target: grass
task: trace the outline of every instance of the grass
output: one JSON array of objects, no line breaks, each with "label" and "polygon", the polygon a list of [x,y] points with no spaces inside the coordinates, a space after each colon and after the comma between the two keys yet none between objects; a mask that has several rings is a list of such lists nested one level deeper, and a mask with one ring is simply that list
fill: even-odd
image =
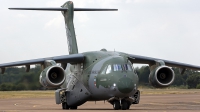
[{"label": "grass", "polygon": [[[54,92],[56,91],[52,90],[48,90],[50,91],[0,91],[0,99],[4,99],[19,98],[54,98]],[[200,89],[178,89],[174,88],[162,89],[151,89],[143,88],[139,88],[139,91],[140,89],[142,95],[151,95],[156,94],[154,95],[163,94],[196,94],[196,93],[200,94]]]}]

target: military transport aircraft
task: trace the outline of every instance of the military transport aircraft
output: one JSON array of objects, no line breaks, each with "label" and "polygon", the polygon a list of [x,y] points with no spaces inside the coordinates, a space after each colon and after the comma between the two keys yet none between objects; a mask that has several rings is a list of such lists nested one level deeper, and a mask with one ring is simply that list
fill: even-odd
[{"label": "military transport aircraft", "polygon": [[[73,8],[73,1],[68,1],[59,8],[8,8],[13,10],[34,10],[57,11],[61,11],[64,17],[65,21],[67,38],[68,42],[69,55],[58,56],[54,57],[44,58],[22,61],[2,64],[0,64],[1,73],[4,73],[6,67],[16,66],[20,66],[25,65],[27,73],[30,69],[30,65],[35,64],[41,64],[43,70],[40,75],[39,81],[44,87],[49,88],[60,88],[55,91],[55,96],[56,104],[62,104],[62,109],[74,109],[88,101],[92,101],[107,100],[111,104],[115,110],[121,109],[124,110],[129,109],[132,104],[138,104],[140,99],[140,92],[138,89],[138,77],[132,66],[134,63],[149,64],[150,69],[149,81],[153,87],[161,88],[169,86],[173,83],[175,76],[174,72],[171,67],[179,67],[182,74],[188,69],[200,70],[200,66],[197,66],[181,63],[160,59],[153,58],[141,56],[120,52],[111,52],[104,49],[98,51],[90,52],[78,53],[78,49],[76,39],[73,22],[73,15],[74,11],[117,11],[117,9],[111,9],[77,8]],[[60,66],[57,64],[60,63]]]}]

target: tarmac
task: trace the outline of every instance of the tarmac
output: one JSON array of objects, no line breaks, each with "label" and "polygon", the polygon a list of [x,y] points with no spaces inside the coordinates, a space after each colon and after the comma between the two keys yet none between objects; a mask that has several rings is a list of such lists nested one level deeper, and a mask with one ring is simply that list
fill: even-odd
[{"label": "tarmac", "polygon": [[194,112],[200,112],[200,93],[194,93],[192,94],[176,94],[150,95],[141,95],[140,103],[135,105],[131,105],[130,110],[113,110],[113,106],[108,103],[109,102],[103,101],[91,102],[87,102],[84,104],[78,107],[78,110],[62,110],[61,105],[56,105],[53,97],[47,98],[30,98],[0,99],[0,112],[61,112],[66,111],[87,112],[112,112],[119,111],[144,112]]}]

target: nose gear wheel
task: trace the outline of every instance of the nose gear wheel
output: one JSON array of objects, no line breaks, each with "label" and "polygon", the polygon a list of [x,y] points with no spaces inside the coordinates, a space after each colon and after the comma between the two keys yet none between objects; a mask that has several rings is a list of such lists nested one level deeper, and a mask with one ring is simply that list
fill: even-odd
[{"label": "nose gear wheel", "polygon": [[117,100],[113,102],[113,107],[116,111],[117,110],[121,109],[120,102]]},{"label": "nose gear wheel", "polygon": [[122,99],[120,104],[120,100],[117,100],[113,101],[113,109],[115,110],[119,110],[120,109],[125,110],[129,109],[131,104],[130,103],[129,101]]}]

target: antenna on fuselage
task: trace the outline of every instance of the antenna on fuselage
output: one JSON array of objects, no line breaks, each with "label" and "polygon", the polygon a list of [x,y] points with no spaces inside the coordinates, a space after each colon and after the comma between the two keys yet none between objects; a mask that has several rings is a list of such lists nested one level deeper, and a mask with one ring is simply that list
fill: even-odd
[{"label": "antenna on fuselage", "polygon": [[65,23],[67,37],[68,47],[69,54],[77,54],[78,52],[78,50],[76,38],[74,27],[73,20],[74,11],[116,11],[119,9],[105,9],[89,8],[74,8],[73,3],[72,1],[68,1],[62,5],[61,8],[8,8],[11,10],[33,10],[50,11],[62,11],[63,17],[64,15]]}]

